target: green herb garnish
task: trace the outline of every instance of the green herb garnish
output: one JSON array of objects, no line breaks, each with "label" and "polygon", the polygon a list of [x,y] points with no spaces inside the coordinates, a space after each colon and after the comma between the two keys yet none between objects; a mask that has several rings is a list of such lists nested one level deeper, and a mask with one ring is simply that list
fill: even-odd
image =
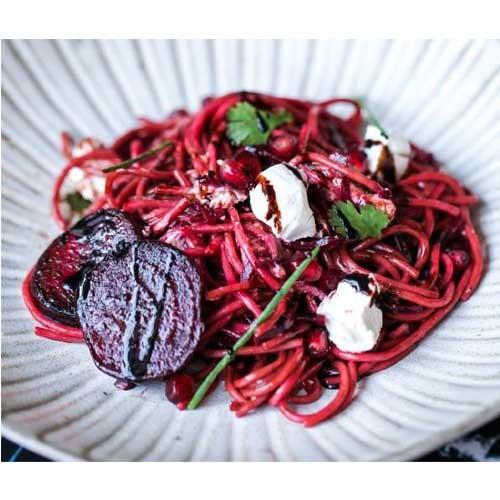
[{"label": "green herb garnish", "polygon": [[219,375],[234,359],[238,350],[243,347],[249,342],[258,326],[265,322],[275,310],[280,301],[283,299],[311,262],[315,259],[319,252],[320,248],[316,246],[311,253],[297,268],[290,276],[260,314],[252,323],[247,330],[234,345],[230,353],[226,354],[217,364],[206,377],[192,398],[187,407],[190,410],[195,409],[201,402],[209,389]]},{"label": "green herb garnish", "polygon": [[[372,237],[380,238],[382,230],[388,226],[390,221],[386,213],[369,204],[360,207],[359,211],[351,201],[344,202],[339,200],[334,207],[339,211],[349,224],[358,234],[361,239]],[[336,216],[340,219],[338,212],[336,212]],[[336,229],[335,223],[332,222],[333,227]],[[346,229],[344,225],[344,231]]]},{"label": "green herb garnish", "polygon": [[279,110],[275,112],[260,110],[248,102],[239,102],[228,110],[227,115],[227,134],[232,143],[236,145],[257,145],[266,144],[270,135],[273,130],[282,125],[293,121],[293,115],[289,112],[285,110]]},{"label": "green herb garnish", "polygon": [[65,198],[65,200],[70,206],[73,211],[81,213],[92,204],[91,200],[85,199],[79,191],[75,191],[68,194]]},{"label": "green herb garnish", "polygon": [[151,157],[168,146],[172,144],[171,141],[166,141],[153,148],[142,154],[130,159],[106,168],[102,170],[105,173],[109,173],[121,169],[127,169],[132,165],[137,162],[141,162]]},{"label": "green herb garnish", "polygon": [[346,227],[344,221],[340,215],[336,206],[337,205],[333,205],[329,211],[329,219],[332,226],[337,234],[345,238],[349,234]]}]

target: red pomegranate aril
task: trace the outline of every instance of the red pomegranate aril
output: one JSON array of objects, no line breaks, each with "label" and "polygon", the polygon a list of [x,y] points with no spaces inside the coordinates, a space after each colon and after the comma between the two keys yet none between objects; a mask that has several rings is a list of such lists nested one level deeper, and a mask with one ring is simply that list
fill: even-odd
[{"label": "red pomegranate aril", "polygon": [[250,181],[253,181],[258,175],[261,172],[262,166],[261,162],[258,156],[254,153],[246,149],[240,149],[234,154],[233,159],[237,161],[243,165],[243,171]]},{"label": "red pomegranate aril", "polygon": [[247,176],[244,171],[244,166],[240,162],[236,160],[230,159],[231,160],[226,160],[221,163],[219,173],[220,171],[220,177],[222,181],[234,187],[243,188],[248,184],[249,180]]},{"label": "red pomegranate aril", "polygon": [[[304,271],[301,277],[301,279],[305,281],[312,282],[316,281],[320,279],[322,275],[322,268],[320,264],[316,261],[312,261],[309,265]],[[292,265],[295,270],[299,266],[304,257],[297,254],[292,259]]]},{"label": "red pomegranate aril", "polygon": [[306,281],[314,282],[320,279],[322,274],[322,269],[320,265],[315,261],[313,261],[304,272],[303,277]]},{"label": "red pomegranate aril", "polygon": [[288,134],[283,134],[271,137],[268,144],[268,150],[277,157],[287,161],[291,159],[296,154],[297,150],[297,142],[296,138]]},{"label": "red pomegranate aril", "polygon": [[348,153],[348,160],[351,165],[357,170],[363,172],[366,170],[365,165],[365,154],[361,151],[353,150]]},{"label": "red pomegranate aril", "polygon": [[463,250],[453,249],[446,252],[452,260],[454,264],[456,269],[461,270],[465,269],[469,262],[470,258],[467,252]]},{"label": "red pomegranate aril", "polygon": [[190,400],[194,394],[194,380],[190,375],[182,374],[174,374],[166,378],[165,385],[165,395],[168,400],[176,405],[183,402]]},{"label": "red pomegranate aril", "polygon": [[322,330],[314,330],[308,333],[306,343],[307,349],[309,353],[312,357],[323,357],[328,353],[329,349],[329,340],[326,331]]}]

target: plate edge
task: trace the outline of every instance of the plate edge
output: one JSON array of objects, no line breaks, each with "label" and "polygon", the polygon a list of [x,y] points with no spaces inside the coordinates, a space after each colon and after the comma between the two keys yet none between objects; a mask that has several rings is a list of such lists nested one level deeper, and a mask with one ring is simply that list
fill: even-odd
[{"label": "plate edge", "polygon": [[[372,461],[400,462],[413,460],[440,447],[448,442],[465,435],[498,416],[500,416],[500,397],[499,399],[473,417],[467,420],[467,417],[449,430],[439,431],[431,442],[427,442],[425,438],[413,444],[402,451],[382,457]],[[90,461],[62,450],[50,444],[42,442],[37,438],[15,429],[8,423],[2,422],[2,436],[32,451],[52,460],[59,461],[74,461],[85,462]],[[120,460],[113,460],[113,462],[124,462]],[[305,460],[296,460],[299,462],[308,462]],[[371,460],[358,460],[362,462]],[[169,460],[175,463],[176,460]]]}]

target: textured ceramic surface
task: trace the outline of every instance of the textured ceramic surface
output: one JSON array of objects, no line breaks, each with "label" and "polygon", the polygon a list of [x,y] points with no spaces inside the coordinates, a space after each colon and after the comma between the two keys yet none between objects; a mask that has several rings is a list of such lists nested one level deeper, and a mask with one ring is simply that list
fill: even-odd
[{"label": "textured ceramic surface", "polygon": [[[16,41],[3,43],[2,112],[2,391],[3,433],[22,444],[55,459],[128,460],[335,460],[409,459],[473,428],[500,412],[500,45],[495,42],[281,41],[86,41]],[[97,371],[82,345],[65,345],[42,340],[32,335],[33,324],[20,299],[21,278],[57,230],[48,213],[51,184],[63,162],[58,150],[61,129],[83,136],[93,135],[107,142],[133,124],[136,116],[159,118],[176,107],[196,108],[202,97],[242,88],[317,99],[334,95],[367,96],[373,110],[388,128],[397,129],[436,153],[449,169],[483,200],[475,215],[483,236],[488,261],[482,285],[469,302],[460,305],[415,352],[394,367],[362,382],[356,403],[338,417],[309,431],[290,423],[270,408],[239,420],[228,411],[226,394],[218,393],[197,412],[179,412],[162,398],[159,384],[124,392],[113,389],[113,381]]]}]

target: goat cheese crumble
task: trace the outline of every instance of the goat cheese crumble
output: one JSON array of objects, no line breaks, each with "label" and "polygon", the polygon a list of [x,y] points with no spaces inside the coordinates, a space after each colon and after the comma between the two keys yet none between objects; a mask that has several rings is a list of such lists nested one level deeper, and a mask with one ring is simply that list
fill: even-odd
[{"label": "goat cheese crumble", "polygon": [[365,140],[364,151],[367,157],[367,164],[369,172],[380,180],[385,180],[391,182],[395,182],[402,178],[408,168],[411,152],[411,146],[409,141],[400,135],[394,134],[388,137],[377,127],[372,125],[368,125],[365,132]]},{"label": "goat cheese crumble", "polygon": [[330,293],[319,305],[317,313],[325,318],[325,323],[330,339],[339,349],[349,352],[364,352],[373,349],[379,338],[382,327],[383,318],[381,309],[374,302],[374,297],[378,292],[378,287],[374,281],[366,277],[346,277],[339,284],[336,290]]},{"label": "goat cheese crumble", "polygon": [[291,168],[284,164],[275,164],[260,173],[257,179],[257,184],[250,192],[250,204],[253,212],[257,219],[268,225],[276,236],[283,240],[288,242],[308,237],[313,237],[316,233],[316,225],[313,214],[308,201],[306,187],[298,172],[294,172]]}]

